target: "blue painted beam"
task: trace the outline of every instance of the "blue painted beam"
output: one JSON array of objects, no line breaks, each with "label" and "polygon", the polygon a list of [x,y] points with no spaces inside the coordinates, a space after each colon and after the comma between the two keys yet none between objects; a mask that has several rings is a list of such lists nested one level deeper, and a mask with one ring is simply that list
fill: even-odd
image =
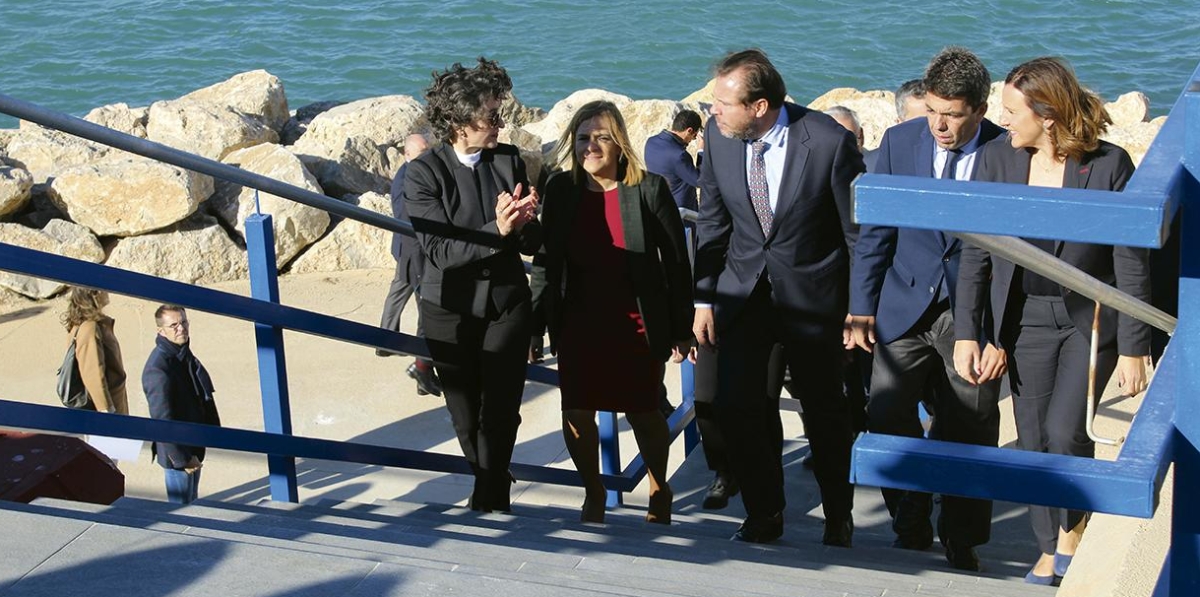
[{"label": "blue painted beam", "polygon": [[1169,223],[1160,197],[1149,197],[1138,194],[1074,189],[1055,189],[1002,183],[957,181],[866,173],[858,179],[853,188],[854,218],[858,223],[1024,237],[1157,248],[1164,242],[1163,231]]},{"label": "blue painted beam", "polygon": [[[371,325],[346,320],[305,310],[102,265],[0,243],[0,270],[24,274],[69,284],[107,290],[114,293],[160,303],[170,303],[205,312],[273,326],[350,343],[426,357],[429,353],[423,339]],[[527,370],[528,380],[557,386],[557,371],[532,365]]]},{"label": "blue painted beam", "polygon": [[[1185,152],[1186,107],[1184,94],[1174,105],[1166,122],[1123,193],[1030,187],[1022,185],[935,180],[926,178],[867,174],[857,180],[853,189],[853,210],[855,219],[858,223],[1051,239],[1153,248],[1159,248],[1164,243],[1183,194],[1184,172],[1179,159]],[[1200,66],[1192,78],[1200,79]]]},{"label": "blue painted beam", "polygon": [[1143,402],[1119,458],[1114,462],[1084,458],[875,434],[862,435],[854,445],[851,478],[855,484],[932,492],[1068,508],[1147,518],[1153,515],[1171,454],[1177,359],[1173,346],[1166,353],[1149,392]]},{"label": "blue painted beam", "polygon": [[[70,409],[54,406],[35,405],[0,399],[0,426],[14,428],[77,434],[88,434],[156,441],[175,442],[250,453],[288,455],[300,458],[318,459],[467,475],[472,474],[470,466],[463,456],[433,453],[385,446],[281,435],[263,432]],[[573,470],[514,463],[509,467],[514,476],[520,480],[568,486],[580,486],[578,474]],[[619,476],[602,475],[606,486],[621,491],[632,491],[637,484]]]}]

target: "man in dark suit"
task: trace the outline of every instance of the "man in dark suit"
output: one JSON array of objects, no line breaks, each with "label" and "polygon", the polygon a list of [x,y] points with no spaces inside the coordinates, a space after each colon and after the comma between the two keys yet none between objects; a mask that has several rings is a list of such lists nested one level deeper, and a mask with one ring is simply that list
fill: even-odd
[{"label": "man in dark suit", "polygon": [[666,179],[676,204],[680,208],[697,210],[698,206],[696,191],[699,181],[699,171],[691,155],[687,151],[687,147],[700,135],[702,122],[699,114],[691,110],[682,110],[674,118],[670,130],[665,130],[647,139],[644,148],[644,155],[647,170]]},{"label": "man in dark suit", "polygon": [[[923,431],[917,406],[923,401],[934,414],[930,438],[995,447],[999,430],[999,376],[975,386],[955,374],[953,308],[962,242],[939,231],[864,225],[858,238],[851,280],[851,333],[847,343],[874,352],[871,395],[867,411],[870,432],[921,438]],[[1004,131],[985,118],[990,82],[989,72],[976,56],[963,48],[944,49],[929,63],[924,81],[927,117],[910,120],[887,129],[882,140],[874,173],[963,180],[971,180],[977,164],[977,150]],[[946,495],[943,499],[937,527],[949,561],[956,569],[979,570],[974,547],[989,541],[992,502]],[[927,493],[884,488],[883,493],[897,536],[893,546],[924,551],[933,544],[932,496]],[[995,346],[988,343],[989,367],[1003,366]]]},{"label": "man in dark suit", "polygon": [[718,382],[716,405],[741,487],[747,517],[734,538],[751,542],[771,542],[782,535],[784,505],[781,422],[777,400],[768,394],[766,369],[772,347],[780,342],[809,425],[808,429],[825,516],[824,543],[849,547],[853,530],[851,514],[853,491],[848,479],[852,438],[849,408],[842,389],[843,327],[847,315],[849,255],[857,230],[851,219],[850,183],[864,168],[853,136],[827,115],[785,101],[786,87],[777,70],[760,50],[748,50],[727,55],[717,66],[711,120],[705,131],[706,158],[701,169],[702,201],[696,260],[696,313],[693,332],[702,347],[718,346]]},{"label": "man in dark suit", "polygon": [[[391,251],[397,262],[396,270],[386,296],[380,326],[391,331],[400,331],[401,313],[415,291],[420,298],[419,285],[424,269],[424,258],[415,237],[397,233],[393,235]],[[413,133],[406,138],[403,150],[406,162],[398,171],[391,185],[390,198],[394,217],[403,221],[409,221],[404,201],[403,186],[408,164],[427,151],[429,147],[428,141],[423,134]],[[418,395],[428,395],[441,396],[441,387],[430,360],[418,357],[406,370],[407,375],[416,381]],[[424,337],[422,322],[418,311],[417,336]],[[384,350],[377,350],[376,355],[386,357],[395,354]]]},{"label": "man in dark suit", "polygon": [[[213,398],[214,390],[210,375],[191,351],[189,322],[186,311],[181,307],[163,304],[154,312],[157,331],[154,348],[148,358],[142,374],[142,384],[152,418],[175,421],[220,425],[219,415]],[[154,441],[151,452],[164,470],[167,495],[169,502],[185,504],[197,500],[201,470],[206,452],[205,447]]]}]

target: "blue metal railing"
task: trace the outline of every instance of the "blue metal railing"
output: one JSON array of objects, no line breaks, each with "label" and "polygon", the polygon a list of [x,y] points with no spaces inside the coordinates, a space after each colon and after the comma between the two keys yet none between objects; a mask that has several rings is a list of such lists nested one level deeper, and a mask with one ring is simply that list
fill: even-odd
[{"label": "blue metal railing", "polygon": [[[282,330],[288,329],[350,343],[428,357],[425,341],[406,334],[280,305],[271,216],[255,214],[246,219],[246,238],[253,296],[249,298],[0,243],[0,269],[189,308],[254,322],[266,432],[232,430],[152,420],[111,417],[102,414],[66,412],[62,409],[0,400],[0,422],[15,427],[161,441],[175,441],[267,455],[272,500],[297,501],[295,456],[443,472],[471,473],[464,458],[393,449],[381,453],[378,446],[292,437]],[[412,236],[411,224],[266,177],[130,135],[0,94],[0,112],[129,152],[222,179],[390,231]],[[620,466],[615,413],[600,413],[604,481],[609,490],[608,505],[620,504],[622,492],[631,491],[647,473],[642,457],[636,455],[623,471]],[[574,471],[513,463],[511,470],[517,479],[576,486],[581,482]],[[684,401],[669,419],[672,440],[694,426],[691,393],[686,391]],[[558,386],[557,372],[546,367],[528,367],[528,380]],[[689,450],[696,444],[694,429],[684,437]]]},{"label": "blue metal railing", "polygon": [[855,444],[852,476],[859,483],[1145,517],[1153,516],[1167,467],[1174,462],[1174,503],[1170,551],[1155,595],[1200,596],[1200,513],[1190,502],[1200,491],[1200,402],[1193,393],[1200,387],[1200,136],[1200,71],[1199,67],[1124,192],[1118,193],[864,175],[855,188],[855,217],[862,223],[1158,248],[1165,244],[1174,216],[1182,214],[1178,325],[1118,459],[1114,462],[865,434]]}]

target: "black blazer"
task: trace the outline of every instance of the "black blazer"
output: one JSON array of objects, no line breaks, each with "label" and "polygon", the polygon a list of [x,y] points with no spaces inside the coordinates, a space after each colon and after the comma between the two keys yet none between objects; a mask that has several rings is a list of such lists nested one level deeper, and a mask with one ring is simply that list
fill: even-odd
[{"label": "black blazer", "polygon": [[826,114],[785,102],[788,136],[785,165],[770,235],[764,237],[749,197],[746,168],[746,142],[722,136],[713,118],[705,128],[705,156],[701,169],[701,201],[695,269],[697,302],[712,304],[718,331],[733,322],[763,274],[770,276],[776,305],[807,322],[819,323],[822,334],[834,325],[840,330],[847,313],[849,258],[859,228],[852,222],[850,184],[865,168],[854,136]]},{"label": "black blazer", "polygon": [[[856,247],[851,277],[851,313],[857,315],[875,315],[878,341],[886,344],[906,335],[939,296],[938,288],[945,286],[952,306],[956,303],[955,288],[962,242],[939,231],[885,226],[862,226]],[[887,130],[876,153],[875,173],[932,178],[935,142],[926,119],[920,118],[895,125]],[[1004,130],[985,119],[981,121],[974,176],[978,173],[983,145],[1001,135]]]},{"label": "black blazer", "polygon": [[[682,222],[667,183],[658,175],[648,173],[638,186],[619,185],[618,192],[630,279],[652,353],[666,360],[674,343],[692,339],[691,325],[693,321],[692,280]],[[552,352],[556,349],[570,273],[566,267],[566,249],[584,187],[575,183],[570,172],[560,172],[551,177],[545,187],[542,218],[546,241],[535,259],[531,284],[534,296],[535,329],[540,331],[542,322],[549,330]]]},{"label": "black blazer", "polygon": [[[1021,291],[1021,279],[1014,277],[1017,269],[1012,262],[993,256],[979,248],[967,244],[962,251],[955,311],[955,335],[958,340],[978,338],[985,301],[989,300],[994,314],[992,331],[1006,349],[1010,349],[1021,314],[1010,299]],[[1096,244],[1057,241],[1054,248],[1057,257],[1102,281],[1146,302],[1150,302],[1149,251],[1145,249]],[[1062,187],[1111,191],[1122,190],[1135,169],[1129,156],[1121,147],[1102,141],[1100,147],[1081,161],[1068,158]],[[1023,149],[1014,149],[1005,135],[988,144],[980,157],[982,161],[977,167],[976,180],[1025,184],[1028,180],[1031,154]],[[1150,329],[1148,325],[1105,306],[1101,311],[1099,346],[1104,349],[1116,343],[1118,354],[1125,356],[1143,356],[1149,354]],[[1081,333],[1090,334],[1095,302],[1063,287],[1062,295],[1073,323]]]},{"label": "black blazer", "polygon": [[533,255],[541,243],[541,225],[535,220],[528,223],[518,232],[501,239],[495,220],[496,197],[501,192],[512,192],[519,183],[527,193],[529,187],[525,166],[514,146],[502,144],[494,149],[485,149],[477,167],[479,184],[472,169],[461,164],[450,145],[440,144],[408,164],[404,186],[405,203],[426,261],[421,287],[421,299],[458,314],[484,318],[507,310],[530,297],[527,275],[520,254]]},{"label": "black blazer", "polygon": [[[392,256],[398,261],[398,271],[403,272],[405,281],[410,285],[418,286],[424,270],[424,258],[418,241],[415,237],[394,232],[391,247]],[[404,180],[408,166],[406,162],[398,171],[390,187],[390,201],[394,217],[402,221],[412,223],[408,215],[404,199]]]}]

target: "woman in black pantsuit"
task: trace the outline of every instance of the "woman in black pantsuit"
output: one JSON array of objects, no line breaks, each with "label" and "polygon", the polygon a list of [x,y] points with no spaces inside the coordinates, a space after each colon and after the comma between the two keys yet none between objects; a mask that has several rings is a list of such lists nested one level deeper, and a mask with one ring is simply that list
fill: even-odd
[{"label": "woman in black pantsuit", "polygon": [[[957,289],[955,363],[959,374],[970,381],[978,377],[978,342],[984,300],[990,299],[995,319],[993,332],[1006,352],[1020,449],[1088,457],[1094,456],[1094,446],[1085,429],[1088,366],[1094,308],[1093,301],[976,247],[964,247]],[[1038,58],[1017,67],[1008,74],[1002,96],[1003,110],[1000,122],[1010,133],[985,146],[975,180],[1053,187],[1121,191],[1135,169],[1125,150],[1098,139],[1111,120],[1098,97],[1081,87],[1067,63],[1054,58]],[[1115,370],[1121,389],[1133,396],[1146,388],[1150,330],[1147,325],[1105,306],[1100,312],[1096,392],[1101,393]],[[1149,302],[1148,250],[1134,248],[1027,238],[1034,245],[1129,294]],[[1087,512],[1030,506],[1031,520],[1042,555],[1026,577],[1026,582],[1051,585],[1064,574],[1086,527]]]},{"label": "woman in black pantsuit", "polygon": [[426,93],[426,117],[441,143],[408,165],[404,185],[406,205],[426,262],[419,306],[428,343],[460,445],[475,474],[475,484],[468,506],[479,511],[510,511],[509,487],[513,480],[508,470],[520,421],[519,409],[523,392],[531,320],[529,287],[520,254],[532,255],[541,244],[540,226],[536,218],[538,196],[528,182],[524,164],[515,147],[498,143],[498,133],[505,123],[498,110],[513,85],[505,70],[495,62],[481,58],[473,69],[457,64],[435,75]]}]

